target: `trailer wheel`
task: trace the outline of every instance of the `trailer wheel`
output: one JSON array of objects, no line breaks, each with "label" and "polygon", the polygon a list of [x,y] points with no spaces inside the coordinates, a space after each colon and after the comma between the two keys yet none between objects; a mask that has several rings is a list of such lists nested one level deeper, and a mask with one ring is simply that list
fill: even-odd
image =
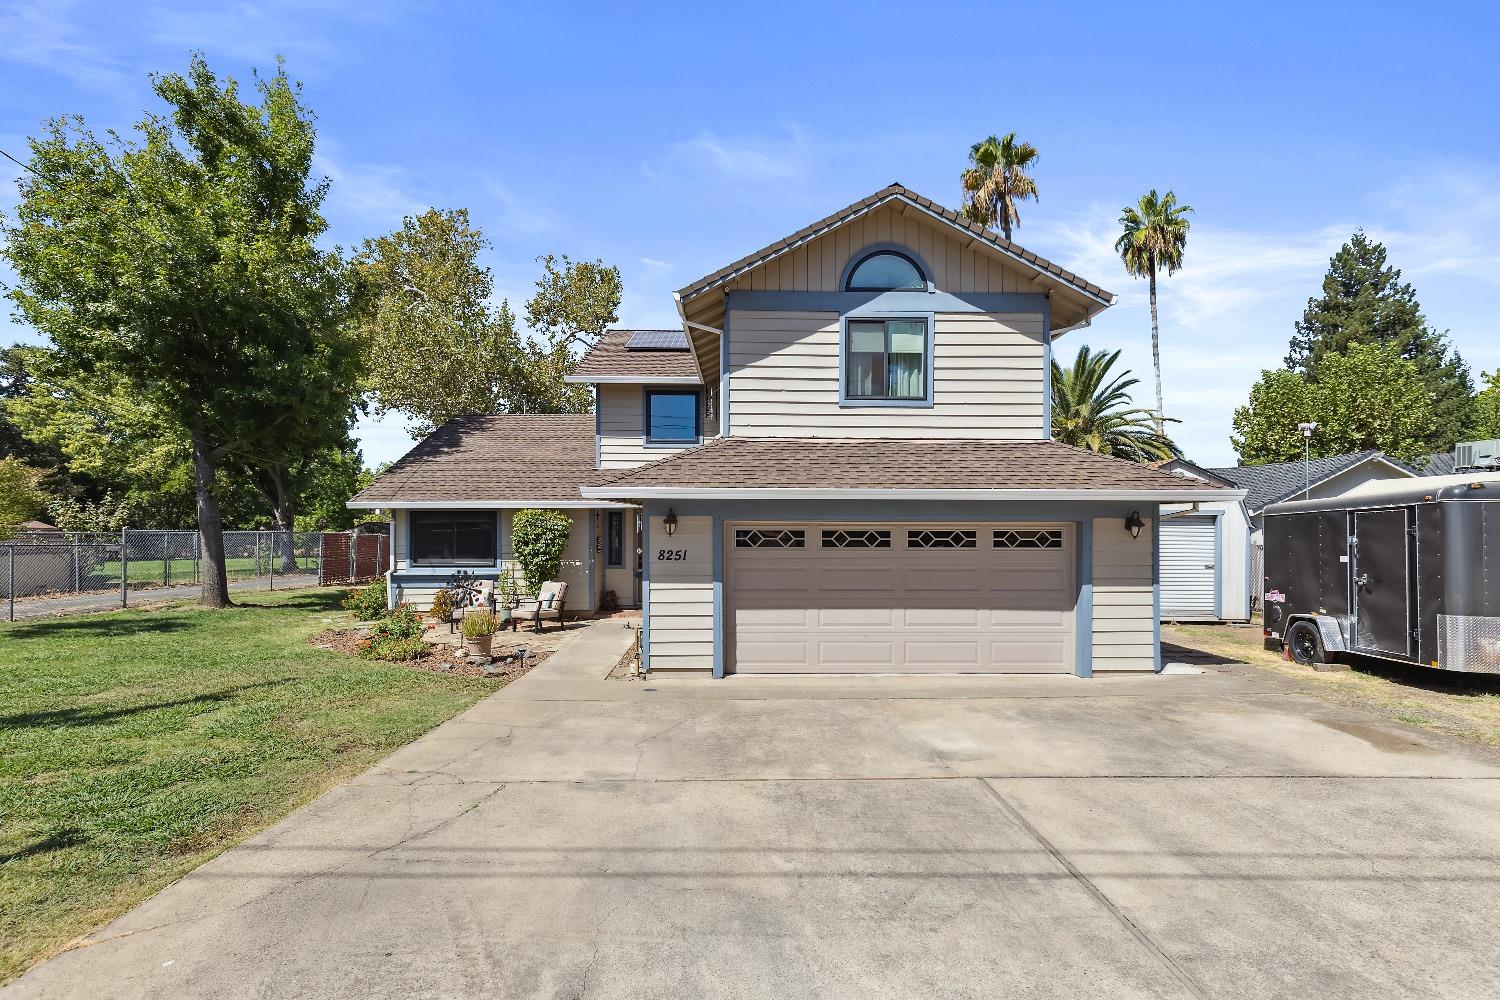
[{"label": "trailer wheel", "polygon": [[1294,661],[1306,665],[1321,665],[1332,662],[1324,646],[1318,629],[1315,624],[1307,621],[1299,621],[1292,626],[1287,635],[1287,647]]}]

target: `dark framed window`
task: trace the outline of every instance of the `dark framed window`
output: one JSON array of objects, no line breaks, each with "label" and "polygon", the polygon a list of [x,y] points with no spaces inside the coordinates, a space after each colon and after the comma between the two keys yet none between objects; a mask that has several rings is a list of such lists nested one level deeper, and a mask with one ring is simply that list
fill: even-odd
[{"label": "dark framed window", "polygon": [[922,402],[929,399],[930,375],[928,368],[930,333],[927,320],[920,318],[878,320],[850,319],[846,324],[844,350],[844,396],[845,400]]},{"label": "dark framed window", "polygon": [[606,554],[608,567],[622,567],[624,563],[624,511],[618,510],[611,510],[606,512]]},{"label": "dark framed window", "polygon": [[695,443],[701,436],[701,413],[699,393],[695,390],[646,389],[644,401],[644,437],[650,443]]},{"label": "dark framed window", "polygon": [[496,559],[496,516],[492,511],[461,512],[411,512],[411,560],[422,563],[462,563],[493,564]]},{"label": "dark framed window", "polygon": [[920,269],[913,260],[903,254],[893,251],[877,251],[866,256],[851,269],[846,285],[847,291],[927,290],[926,281]]}]

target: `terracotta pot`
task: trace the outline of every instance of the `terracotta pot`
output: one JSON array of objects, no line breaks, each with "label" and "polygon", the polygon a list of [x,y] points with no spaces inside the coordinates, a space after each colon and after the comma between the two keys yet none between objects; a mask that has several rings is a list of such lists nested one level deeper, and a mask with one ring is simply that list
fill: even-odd
[{"label": "terracotta pot", "polygon": [[469,655],[487,657],[491,655],[493,636],[488,635],[476,638],[464,638],[464,651]]}]

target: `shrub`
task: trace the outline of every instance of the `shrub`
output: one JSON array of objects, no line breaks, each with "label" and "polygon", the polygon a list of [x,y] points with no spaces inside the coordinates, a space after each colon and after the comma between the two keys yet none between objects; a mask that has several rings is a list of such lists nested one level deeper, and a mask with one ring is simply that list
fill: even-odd
[{"label": "shrub", "polygon": [[358,620],[365,621],[379,618],[387,614],[387,588],[385,582],[379,581],[349,592],[341,605],[344,609],[353,613]]},{"label": "shrub", "polygon": [[428,614],[430,618],[441,621],[445,621],[451,616],[453,609],[453,598],[451,592],[446,589],[441,589],[435,594]]},{"label": "shrub", "polygon": [[377,639],[365,640],[358,648],[358,655],[363,658],[390,661],[405,661],[421,658],[427,652],[426,645],[420,638],[401,639],[396,638]]},{"label": "shrub", "polygon": [[545,509],[518,510],[513,519],[512,542],[516,560],[520,563],[527,590],[535,595],[545,582],[558,579],[563,555],[566,548],[572,524],[567,512]]},{"label": "shrub", "polygon": [[423,624],[417,611],[410,605],[402,603],[372,627],[371,636],[377,641],[387,639],[419,639],[423,630]]},{"label": "shrub", "polygon": [[487,610],[481,610],[466,614],[460,623],[460,630],[465,639],[477,639],[493,634],[496,629],[496,619],[493,613]]}]

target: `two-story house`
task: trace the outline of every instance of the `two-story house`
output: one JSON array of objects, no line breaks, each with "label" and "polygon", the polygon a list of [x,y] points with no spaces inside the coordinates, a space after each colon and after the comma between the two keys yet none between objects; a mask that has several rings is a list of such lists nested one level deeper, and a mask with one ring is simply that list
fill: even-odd
[{"label": "two-story house", "polygon": [[536,506],[567,509],[576,523],[565,572],[580,611],[597,607],[604,592],[643,608],[643,653],[652,672],[821,673],[1103,672],[1159,669],[1158,506],[1238,498],[1241,494],[1051,441],[1049,365],[1054,341],[1112,304],[1112,294],[895,183],[676,292],[680,330],[610,331],[568,378],[596,386],[594,415],[460,417],[436,431],[351,503],[393,511],[392,599],[423,603],[455,566],[494,575],[508,567],[510,512]]}]

